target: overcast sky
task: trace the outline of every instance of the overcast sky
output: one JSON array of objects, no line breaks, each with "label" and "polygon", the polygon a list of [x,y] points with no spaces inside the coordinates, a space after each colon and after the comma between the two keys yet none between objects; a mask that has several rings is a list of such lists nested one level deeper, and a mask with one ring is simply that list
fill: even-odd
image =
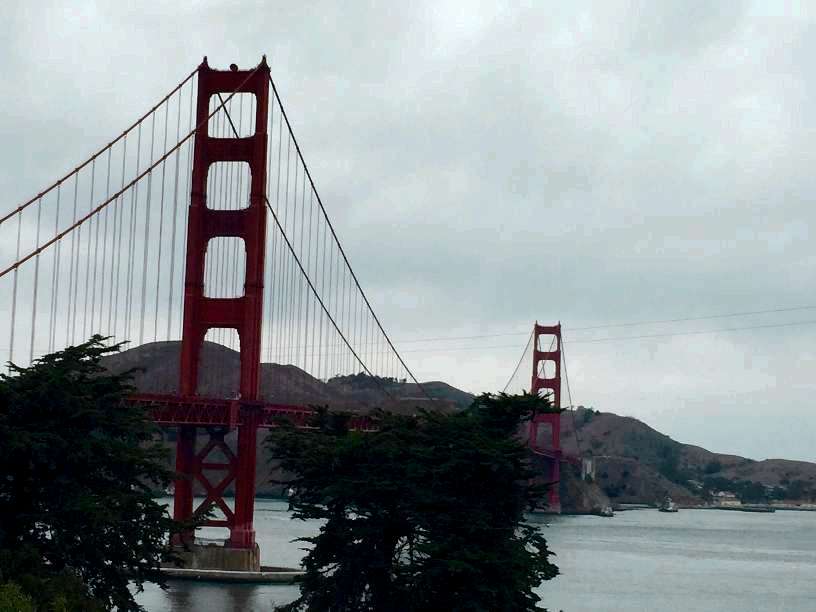
[{"label": "overcast sky", "polygon": [[[515,366],[533,321],[563,321],[573,400],[603,410],[637,417],[680,441],[758,458],[780,457],[816,460],[816,324],[644,339],[638,336],[816,320],[815,309],[720,319],[576,331],[570,328],[816,305],[816,252],[811,237],[816,168],[816,9],[792,12],[785,2],[518,3],[412,2],[355,3],[191,2],[12,2],[4,4],[0,51],[3,59],[0,170],[5,213],[116,135],[208,55],[212,66],[254,66],[265,52],[318,187],[373,305],[420,379],[441,379],[472,392],[502,389]],[[509,334],[477,339],[449,339],[484,334]]]}]

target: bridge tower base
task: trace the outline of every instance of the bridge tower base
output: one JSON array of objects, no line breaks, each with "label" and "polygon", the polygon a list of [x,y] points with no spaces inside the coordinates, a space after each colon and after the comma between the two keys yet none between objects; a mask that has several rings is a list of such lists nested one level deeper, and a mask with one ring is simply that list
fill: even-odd
[{"label": "bridge tower base", "polygon": [[254,544],[253,548],[236,548],[227,546],[209,545],[199,545],[195,544],[185,547],[178,547],[173,550],[180,557],[183,567],[188,570],[215,570],[237,572],[261,572],[260,551],[258,544]]}]

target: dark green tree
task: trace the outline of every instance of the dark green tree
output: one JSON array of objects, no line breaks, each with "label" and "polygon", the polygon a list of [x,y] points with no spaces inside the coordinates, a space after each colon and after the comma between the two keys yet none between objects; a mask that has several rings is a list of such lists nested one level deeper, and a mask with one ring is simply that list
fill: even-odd
[{"label": "dark green tree", "polygon": [[11,583],[0,584],[0,612],[34,612],[33,602],[31,598],[24,594],[18,585]]},{"label": "dark green tree", "polygon": [[713,474],[718,473],[722,471],[722,465],[720,461],[716,460],[712,460],[705,465],[704,469],[704,473],[708,475],[709,474]]},{"label": "dark green tree", "polygon": [[171,478],[162,449],[153,443],[155,430],[143,408],[123,405],[122,398],[132,391],[130,374],[109,374],[100,363],[105,355],[119,350],[119,346],[107,346],[103,338],[95,335],[89,342],[41,358],[25,369],[12,365],[9,375],[0,375],[0,583],[16,582],[41,610],[62,607],[67,610],[139,610],[127,583],[132,580],[139,590],[145,581],[161,581],[159,566],[165,555],[168,533],[175,528],[164,507],[155,501],[151,491],[165,486]]},{"label": "dark green tree", "polygon": [[516,437],[520,422],[537,410],[550,410],[547,400],[530,396],[483,395],[476,399],[469,410],[450,416],[426,411],[414,417],[377,413],[379,429],[375,434],[348,431],[345,417],[321,412],[316,422],[317,431],[302,432],[284,425],[269,436],[273,452],[286,472],[293,473],[291,505],[296,519],[321,519],[325,522],[317,536],[303,539],[311,546],[304,560],[305,575],[299,599],[282,609],[290,611],[337,612],[515,611],[540,610],[534,588],[559,573],[540,531],[524,522],[524,514],[540,497],[544,490],[530,484],[533,479],[527,449]]},{"label": "dark green tree", "polygon": [[740,499],[744,503],[767,503],[768,497],[765,486],[758,482],[750,481],[739,481],[737,488]]}]

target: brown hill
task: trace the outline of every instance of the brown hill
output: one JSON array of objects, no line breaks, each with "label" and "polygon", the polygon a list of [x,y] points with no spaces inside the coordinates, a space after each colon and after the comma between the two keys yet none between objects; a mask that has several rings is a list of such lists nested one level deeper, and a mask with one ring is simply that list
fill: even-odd
[{"label": "brown hill", "polygon": [[596,459],[596,479],[613,500],[622,503],[653,503],[668,495],[681,503],[697,503],[706,498],[708,490],[727,488],[738,491],[749,483],[757,483],[769,490],[778,488],[775,494],[782,499],[808,499],[816,495],[816,463],[771,459],[759,461],[733,455],[714,453],[698,446],[684,444],[674,440],[634,418],[599,412],[581,407],[562,416],[562,444],[568,453],[591,453]]},{"label": "brown hill", "polygon": [[[758,483],[769,489],[777,487],[777,497],[798,500],[816,498],[816,463],[776,459],[757,461],[733,455],[720,454],[676,441],[636,419],[579,407],[563,414],[561,437],[565,452],[578,455],[590,453],[596,458],[596,482],[617,503],[654,503],[669,495],[680,503],[700,503],[712,488],[739,488],[729,483]],[[265,363],[261,367],[261,395],[266,401],[307,405],[328,405],[332,408],[357,411],[378,407],[409,414],[421,406],[441,410],[457,410],[468,406],[474,397],[470,394],[438,381],[422,383],[434,401],[430,402],[416,385],[390,379],[375,380],[364,375],[334,376],[327,380],[314,377],[293,365]],[[113,371],[136,370],[135,383],[140,392],[177,393],[180,342],[162,342],[140,346],[106,358],[106,366]],[[220,397],[237,397],[239,353],[207,341],[202,352],[199,394]],[[259,453],[258,485],[261,493],[275,492],[268,484],[268,458]]]},{"label": "brown hill", "polygon": [[[412,413],[420,406],[445,411],[458,410],[470,405],[473,396],[443,382],[433,381],[421,384],[431,401],[416,384],[385,379],[374,381],[371,377],[360,375],[337,376],[324,380],[314,377],[295,366],[264,362],[261,366],[261,398],[270,402],[303,405],[327,405],[333,410],[364,411],[376,407],[404,413]],[[112,372],[134,371],[134,384],[141,393],[175,394],[179,391],[180,342],[159,342],[142,345],[105,358],[104,365]],[[240,357],[237,352],[216,343],[205,342],[201,354],[198,394],[207,396],[231,398],[238,396],[239,370]],[[270,483],[270,479],[280,480],[280,475],[262,442],[267,432],[261,431],[258,438],[259,450],[256,469],[256,488],[259,494],[280,494],[281,487]],[[175,431],[167,430],[165,442],[170,452],[168,459],[171,467],[175,460]],[[224,438],[234,447],[236,440],[236,432],[231,432]],[[226,460],[215,450],[209,460],[218,462]],[[203,447],[206,434],[202,430],[198,448]],[[199,483],[195,483],[196,494],[203,494],[203,489]],[[227,489],[228,495],[235,491],[231,484]]]},{"label": "brown hill", "polygon": [[[273,363],[261,363],[260,396],[268,402],[303,405],[328,405],[332,408],[355,411],[378,407],[400,412],[414,411],[419,406],[432,406],[437,410],[450,410],[469,406],[473,396],[442,382],[434,381],[421,384],[424,391],[416,384],[389,379],[377,379],[361,374],[331,377],[327,380],[316,378],[296,366]],[[159,342],[142,345],[108,357],[104,361],[107,368],[115,372],[135,370],[134,383],[140,392],[177,394],[179,386],[180,342]],[[206,396],[230,398],[238,397],[240,353],[216,343],[205,342],[201,354],[198,394]]]}]

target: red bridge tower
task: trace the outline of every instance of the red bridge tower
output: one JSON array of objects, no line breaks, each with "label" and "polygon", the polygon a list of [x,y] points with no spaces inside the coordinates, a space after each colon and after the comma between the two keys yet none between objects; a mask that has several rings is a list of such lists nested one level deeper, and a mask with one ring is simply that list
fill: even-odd
[{"label": "red bridge tower", "polygon": [[[204,486],[208,496],[197,512],[216,504],[225,515],[225,520],[212,520],[205,524],[230,528],[228,547],[244,549],[255,549],[253,514],[257,431],[263,419],[263,405],[258,401],[266,227],[266,191],[267,121],[270,71],[265,59],[253,70],[218,71],[210,68],[205,59],[199,68],[191,196],[188,218],[185,289],[180,375],[180,394],[189,399],[197,394],[200,353],[206,333],[213,328],[237,329],[240,345],[240,397],[235,400],[233,410],[237,412],[238,446],[234,455],[223,441],[224,430],[211,432],[210,442],[196,454],[196,426],[183,424],[178,430],[176,468],[181,477],[175,482],[174,519],[187,520],[193,516],[193,484],[196,480]],[[244,296],[226,299],[206,297],[204,293],[205,256],[209,242],[216,237],[236,237],[243,240],[246,256]],[[218,162],[245,162],[249,165],[251,180],[248,206],[237,210],[215,210],[207,206],[207,178],[211,165]],[[233,92],[255,95],[255,133],[246,137],[217,138],[210,135],[208,129],[211,98]],[[234,511],[223,501],[223,492],[234,479],[235,485]],[[204,475],[204,470],[221,470],[226,474],[215,486]],[[218,448],[227,458],[227,463],[207,462],[207,454]],[[193,538],[191,532],[182,539]]]},{"label": "red bridge tower", "polygon": [[[536,414],[530,422],[528,442],[532,450],[543,458],[547,467],[546,482],[551,484],[548,493],[548,510],[560,514],[561,508],[559,489],[560,475],[560,463],[562,459],[562,452],[560,444],[561,372],[561,324],[546,327],[537,323],[534,326],[533,363],[531,389],[532,394],[550,391],[555,412]],[[546,375],[548,371],[553,372],[551,376]]]}]

